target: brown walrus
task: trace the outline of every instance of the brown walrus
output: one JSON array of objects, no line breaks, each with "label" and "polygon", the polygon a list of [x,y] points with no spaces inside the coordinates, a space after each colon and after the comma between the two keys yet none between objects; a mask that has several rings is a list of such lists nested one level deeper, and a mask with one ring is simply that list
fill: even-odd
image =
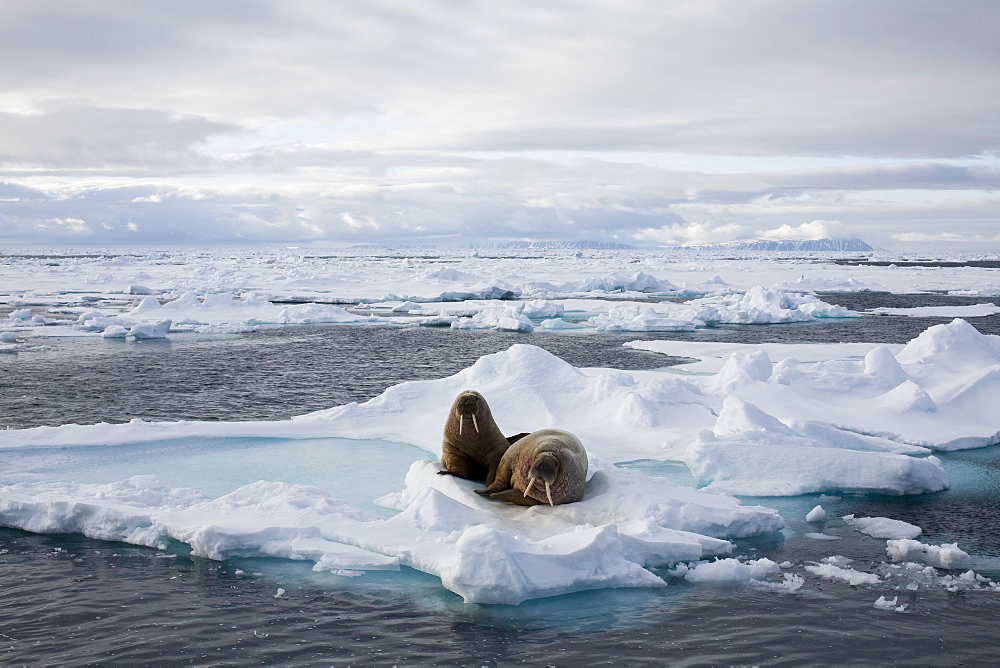
[{"label": "brown walrus", "polygon": [[[441,460],[446,470],[438,473],[492,484],[501,459],[511,442],[502,433],[493,418],[488,404],[481,394],[473,390],[466,390],[459,394],[453,404],[445,424]],[[514,441],[523,435],[511,436]]]},{"label": "brown walrus", "polygon": [[547,503],[551,506],[579,501],[584,497],[588,464],[587,455],[580,441],[572,433],[557,429],[543,429],[529,434],[513,443],[504,454],[497,469],[494,482],[485,489],[474,491],[491,498],[528,506]]}]

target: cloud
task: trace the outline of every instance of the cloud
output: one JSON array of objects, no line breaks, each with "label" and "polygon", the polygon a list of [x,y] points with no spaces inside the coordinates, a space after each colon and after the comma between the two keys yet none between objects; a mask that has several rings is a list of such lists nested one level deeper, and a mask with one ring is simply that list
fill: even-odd
[{"label": "cloud", "polygon": [[692,223],[680,224],[676,223],[671,225],[665,225],[658,228],[649,228],[640,230],[633,234],[633,238],[640,242],[651,243],[711,244],[738,239],[746,236],[751,232],[750,228],[734,223],[718,225],[714,225],[707,223]]},{"label": "cloud", "polygon": [[917,161],[887,164],[771,172],[767,178],[771,184],[784,188],[838,190],[884,190],[898,188],[913,189],[1000,190],[1000,167],[956,165],[938,162]]},{"label": "cloud", "polygon": [[667,3],[621,0],[611,13],[600,0],[581,0],[570,5],[470,0],[457,12],[453,3],[381,1],[337,4],[334,12],[323,2],[267,3],[60,3],[58,7],[14,3],[0,26],[1,108],[23,111],[54,103],[95,108],[154,109],[172,118],[195,117],[238,127],[261,128],[285,122],[335,123],[377,122],[380,147],[479,150],[577,149],[678,151],[748,155],[962,156],[1000,150],[994,119],[999,118],[1000,50],[993,30],[1000,12],[995,2],[972,2],[955,9],[929,0],[809,4],[783,0],[760,3],[682,1]]},{"label": "cloud", "polygon": [[0,112],[0,166],[56,169],[68,167],[94,169],[126,165],[154,165],[161,170],[195,158],[194,148],[214,136],[240,132],[237,126],[188,115],[176,117],[162,111],[143,109],[121,109],[58,104],[44,112],[29,113]]},{"label": "cloud", "polygon": [[836,238],[842,235],[840,221],[833,221],[816,220],[796,226],[785,224],[775,229],[761,231],[760,236],[765,239],[772,240],[808,240],[830,238]]},{"label": "cloud", "polygon": [[85,221],[80,219],[67,217],[68,218],[51,218],[39,224],[39,229],[46,229],[47,225],[51,224],[63,229],[74,235],[81,235],[91,232],[91,228]]},{"label": "cloud", "polygon": [[[1000,111],[1000,43],[994,37],[1000,6],[986,1],[946,5],[928,0],[821,3],[769,0],[763,3],[621,0],[611,12],[602,0],[576,0],[572,3],[469,2],[381,0],[328,4],[317,0],[127,3],[5,3],[0,24],[0,220],[5,239],[26,242],[165,243],[407,242],[488,238],[588,239],[705,244],[745,236],[795,237],[850,231],[873,243],[893,241],[893,234],[948,232],[990,238],[1000,211],[1000,136],[995,130]],[[48,221],[86,220],[89,232]]]}]

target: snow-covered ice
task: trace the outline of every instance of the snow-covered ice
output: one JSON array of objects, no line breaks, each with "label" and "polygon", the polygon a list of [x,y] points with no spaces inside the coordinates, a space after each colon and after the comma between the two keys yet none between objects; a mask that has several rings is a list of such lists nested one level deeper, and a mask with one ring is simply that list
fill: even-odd
[{"label": "snow-covered ice", "polygon": [[366,570],[396,570],[403,564],[439,576],[445,586],[472,603],[517,603],[529,598],[603,587],[663,586],[665,582],[644,568],[728,553],[732,545],[723,538],[778,531],[783,521],[773,510],[743,505],[729,497],[706,494],[598,462],[583,502],[550,508],[542,506],[529,509],[490,501],[475,494],[476,483],[438,475],[440,466],[429,461],[415,461],[407,475],[403,491],[383,500],[402,511],[388,520],[335,498],[318,487],[260,480],[213,499],[191,488],[168,488],[152,476],[137,476],[107,484],[60,482],[16,483],[0,487],[0,514],[5,525],[38,532],[77,532],[91,537],[165,549],[173,539],[189,545],[194,555],[217,560],[237,556],[268,556],[315,561],[315,569],[343,575]]},{"label": "snow-covered ice", "polygon": [[1000,306],[990,303],[961,306],[934,306],[903,308],[882,307],[870,309],[870,312],[880,314],[919,317],[961,318],[984,317],[1000,313]]},{"label": "snow-covered ice", "polygon": [[888,539],[913,539],[922,534],[922,529],[918,526],[903,521],[880,517],[856,517],[852,515],[842,517],[849,526],[865,534],[875,538]]},{"label": "snow-covered ice", "polygon": [[877,575],[873,573],[863,572],[855,569],[849,566],[840,566],[833,563],[808,564],[804,567],[806,571],[820,577],[832,580],[842,581],[853,586],[862,585],[873,585],[881,583],[881,578]]},{"label": "snow-covered ice", "polygon": [[[299,249],[195,251],[180,249],[56,254],[38,251],[0,257],[4,271],[0,302],[14,310],[0,326],[30,329],[37,335],[64,335],[44,313],[50,309],[78,316],[77,326],[96,333],[113,326],[128,328],[140,322],[171,320],[176,331],[240,332],[258,324],[359,323],[375,315],[428,318],[423,324],[444,325],[485,312],[498,312],[455,326],[496,327],[512,308],[535,324],[543,320],[583,323],[593,331],[682,331],[719,323],[783,323],[859,315],[816,298],[814,291],[888,290],[895,292],[943,291],[993,295],[997,281],[988,269],[973,276],[959,269],[895,268],[880,266],[843,266],[817,260],[835,256],[816,255],[803,262],[791,262],[776,254],[738,256],[692,250],[567,252],[547,251],[493,254],[434,249],[408,257],[400,251],[335,249],[325,252]],[[955,316],[976,317],[989,305],[973,310],[963,307]],[[589,302],[590,312],[578,313],[573,301]],[[671,301],[649,301],[650,296],[675,298]],[[527,331],[523,321],[514,331]]]},{"label": "snow-covered ice", "polygon": [[746,562],[731,558],[727,558],[698,564],[692,568],[688,569],[684,577],[689,582],[713,584],[718,585],[728,585],[748,583],[752,580],[763,580],[768,575],[780,573],[780,565],[769,559],[763,558]]},{"label": "snow-covered ice", "polygon": [[898,539],[887,541],[887,554],[892,562],[921,562],[933,567],[948,569],[968,568],[970,555],[958,547],[957,543],[937,545],[925,544],[913,539]]},{"label": "snow-covered ice", "polygon": [[[719,344],[718,363],[709,366],[685,365],[671,369],[683,373],[685,366],[698,367],[701,374],[715,369],[713,376],[686,377],[703,388],[727,395],[722,415],[723,429],[704,435],[693,456],[696,460],[719,450],[715,442],[755,444],[755,433],[766,432],[789,446],[805,445],[804,439],[821,447],[843,447],[859,451],[918,454],[919,447],[945,451],[981,447],[1000,442],[1000,425],[992,406],[1000,390],[1000,336],[982,334],[962,319],[931,327],[903,347],[871,344],[817,344],[810,363],[794,357],[772,360],[783,355],[781,345],[757,346],[746,344]],[[635,347],[677,356],[712,355],[713,344],[658,341],[630,344]],[[926,464],[912,474],[929,483],[931,470]],[[801,350],[802,343],[791,348]]]}]

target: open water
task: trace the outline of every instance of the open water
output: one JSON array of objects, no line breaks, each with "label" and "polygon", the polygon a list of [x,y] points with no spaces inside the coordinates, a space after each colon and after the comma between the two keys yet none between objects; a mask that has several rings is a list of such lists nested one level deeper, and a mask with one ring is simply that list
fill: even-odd
[{"label": "open water", "polygon": [[[9,665],[515,665],[890,665],[991,665],[997,660],[1000,592],[948,592],[941,588],[895,591],[888,585],[857,587],[811,578],[797,595],[691,585],[663,574],[669,585],[661,590],[596,591],[527,602],[519,606],[473,606],[441,588],[438,579],[408,570],[347,579],[309,571],[309,564],[267,559],[215,562],[191,557],[179,548],[170,553],[67,535],[41,535],[0,528],[0,662]],[[737,341],[906,341],[941,319],[876,316],[801,325],[733,326],[687,334],[627,335],[520,334],[389,327],[288,327],[226,337],[178,337],[162,343],[64,339],[51,341],[47,350],[0,357],[0,425],[20,427],[75,422],[194,419],[276,419],[375,396],[397,381],[446,376],[514,343],[538,344],[578,366],[653,368],[672,363],[668,357],[622,348],[624,340],[667,338]],[[977,557],[976,571],[1000,578],[1000,445],[985,449],[941,455],[955,483],[950,491],[917,497],[846,496],[826,507],[835,514],[882,515],[921,525],[927,543],[955,542]],[[884,560],[884,542],[848,530],[836,541],[808,540],[803,516],[817,501],[814,496],[790,499],[749,499],[781,510],[789,525],[781,534],[739,542],[736,554],[800,563],[835,554],[849,556],[863,570]],[[854,309],[976,303],[983,298],[865,294],[825,297]],[[884,593],[908,604],[906,614],[873,609],[872,602]],[[1000,316],[969,320],[983,332],[1000,334]],[[646,472],[683,479],[682,467],[651,464]]]}]

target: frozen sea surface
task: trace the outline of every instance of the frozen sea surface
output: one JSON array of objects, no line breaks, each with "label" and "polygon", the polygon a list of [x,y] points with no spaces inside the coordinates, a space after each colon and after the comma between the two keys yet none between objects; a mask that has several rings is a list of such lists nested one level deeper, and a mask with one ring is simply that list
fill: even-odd
[{"label": "frozen sea surface", "polygon": [[[170,660],[185,663],[402,663],[549,664],[658,662],[735,664],[868,663],[989,663],[997,650],[992,621],[1000,610],[997,593],[925,586],[908,589],[917,576],[877,586],[856,586],[807,574],[803,566],[840,554],[867,572],[886,559],[885,543],[848,528],[842,516],[886,516],[920,525],[928,543],[960,542],[977,558],[976,571],[997,578],[1000,549],[996,542],[998,447],[939,455],[954,484],[949,491],[912,497],[860,495],[749,499],[779,509],[788,522],[783,534],[737,541],[736,556],[794,562],[787,569],[808,579],[806,590],[792,595],[748,588],[695,586],[664,570],[665,589],[587,592],[505,606],[470,606],[440,587],[438,579],[410,570],[344,580],[289,561],[261,559],[208,562],[174,550],[162,552],[70,536],[39,536],[11,530],[0,530],[0,584],[5,592],[0,633],[9,663],[138,663]],[[47,352],[0,358],[12,388],[38,388],[32,400],[38,425],[112,420],[117,397],[132,397],[119,418],[273,419],[373,396],[400,380],[441,377],[467,367],[484,354],[526,342],[545,347],[578,366],[656,368],[672,360],[620,346],[636,335],[525,334],[414,329],[306,327],[265,330],[233,337],[128,344],[118,341],[55,341]],[[117,479],[145,457],[182,466],[158,470],[213,493],[229,491],[210,475],[214,467],[231,466],[250,479],[271,462],[269,448],[288,445],[264,439],[167,443],[163,449],[129,450],[129,457],[69,450],[32,453],[48,462],[7,461],[8,474],[46,476],[78,469],[81,481]],[[877,341],[903,343],[941,319],[875,316],[852,320],[776,327],[740,326],[641,337],[734,342],[791,341]],[[690,477],[679,465],[636,462],[631,466],[680,482]],[[317,472],[279,461],[275,478],[308,483]],[[400,443],[364,450],[374,467],[391,466]],[[871,607],[882,594],[908,604],[906,615]],[[335,460],[352,453],[350,440],[334,439],[325,445]],[[804,516],[819,502],[829,511],[825,523],[807,523]],[[923,306],[876,295],[867,295],[874,306]],[[975,320],[981,332],[997,327],[994,316]],[[373,478],[371,496],[395,485]],[[318,453],[317,441],[301,441],[302,453]],[[64,416],[70,405],[79,417]]]}]

